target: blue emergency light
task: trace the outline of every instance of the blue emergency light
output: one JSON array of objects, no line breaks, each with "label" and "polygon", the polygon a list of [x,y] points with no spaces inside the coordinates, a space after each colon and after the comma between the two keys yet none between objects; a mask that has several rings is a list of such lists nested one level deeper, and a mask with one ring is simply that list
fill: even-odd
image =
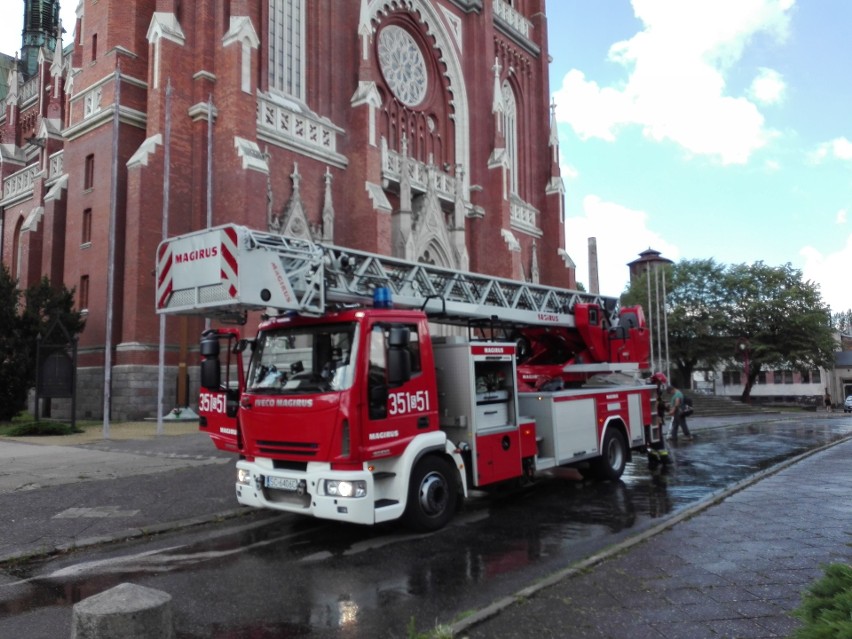
[{"label": "blue emergency light", "polygon": [[389,309],[393,307],[391,290],[386,287],[378,287],[374,289],[373,300],[373,304],[374,308]]}]

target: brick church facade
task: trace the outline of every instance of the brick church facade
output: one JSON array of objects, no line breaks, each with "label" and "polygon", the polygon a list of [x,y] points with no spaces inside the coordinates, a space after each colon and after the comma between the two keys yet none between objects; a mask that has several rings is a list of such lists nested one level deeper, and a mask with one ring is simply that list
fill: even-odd
[{"label": "brick church facade", "polygon": [[[76,289],[77,307],[86,311],[86,328],[79,341],[78,416],[99,418],[108,404],[114,420],[155,416],[160,322],[154,311],[155,248],[163,237],[229,222],[449,267],[574,289],[574,266],[564,249],[563,191],[550,98],[545,0],[79,0],[72,47],[56,47],[58,2],[26,0],[24,38],[19,59],[2,57],[8,71],[0,116],[2,259],[23,288],[45,275]],[[169,318],[166,325],[166,380],[171,394],[185,334],[192,350],[202,324]]]}]

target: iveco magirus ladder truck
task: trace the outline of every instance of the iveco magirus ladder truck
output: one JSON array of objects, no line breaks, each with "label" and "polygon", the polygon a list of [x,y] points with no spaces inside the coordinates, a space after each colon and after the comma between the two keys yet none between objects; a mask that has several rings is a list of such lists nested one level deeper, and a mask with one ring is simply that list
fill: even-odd
[{"label": "iveco magirus ladder truck", "polygon": [[[157,249],[157,313],[202,315],[217,321],[201,338],[200,426],[219,449],[236,453],[236,496],[238,503],[364,525],[401,519],[417,530],[435,530],[448,523],[470,491],[534,479],[537,474],[565,465],[604,479],[618,479],[634,451],[645,450],[651,435],[653,386],[640,379],[648,366],[649,334],[641,307],[617,308],[616,300],[582,292],[457,271],[228,225],[169,238]],[[247,317],[260,317],[257,335],[246,340],[232,321],[245,322]]]}]

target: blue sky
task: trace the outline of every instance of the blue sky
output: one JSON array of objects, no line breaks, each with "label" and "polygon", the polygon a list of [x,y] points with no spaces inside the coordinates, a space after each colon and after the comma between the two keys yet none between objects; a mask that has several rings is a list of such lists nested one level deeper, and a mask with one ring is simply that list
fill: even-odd
[{"label": "blue sky", "polygon": [[578,267],[578,280],[588,284],[588,237],[597,239],[601,292],[618,295],[627,283],[626,264],[650,246],[672,260],[713,258],[723,264],[762,262],[772,265],[790,263],[819,285],[824,300],[837,312],[852,307],[848,271],[852,266],[852,143],[852,39],[847,36],[852,20],[852,2],[841,0],[551,0],[547,3],[552,85],[559,128],[562,171],[566,187],[566,245]]},{"label": "blue sky", "polygon": [[[588,237],[597,238],[601,291],[616,296],[627,284],[627,264],[650,246],[672,260],[712,258],[724,264],[763,261],[771,265],[792,264],[820,286],[824,298],[835,312],[852,308],[852,286],[847,285],[852,262],[852,40],[847,33],[852,20],[852,1],[842,0],[549,0],[547,4],[551,62],[551,84],[559,126],[562,169],[566,187],[567,249],[577,264],[579,281],[588,284]],[[11,54],[20,46],[21,17],[0,22],[0,50]],[[63,2],[61,15],[70,39],[77,1]]]}]

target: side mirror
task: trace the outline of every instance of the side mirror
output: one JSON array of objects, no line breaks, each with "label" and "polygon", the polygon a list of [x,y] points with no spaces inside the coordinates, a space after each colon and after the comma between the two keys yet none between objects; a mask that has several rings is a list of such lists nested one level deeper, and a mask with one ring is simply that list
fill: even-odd
[{"label": "side mirror", "polygon": [[407,348],[410,338],[410,329],[404,326],[393,326],[389,329],[388,344],[391,349],[398,348]]},{"label": "side mirror", "polygon": [[201,381],[201,386],[209,390],[219,391],[221,383],[221,377],[220,364],[218,358],[209,358],[202,361],[200,373]]},{"label": "side mirror", "polygon": [[411,353],[405,348],[391,348],[388,352],[388,384],[391,386],[399,386],[411,379]]},{"label": "side mirror", "polygon": [[210,336],[204,336],[200,343],[200,354],[206,358],[217,358],[220,352],[220,345],[219,338],[214,335]]},{"label": "side mirror", "polygon": [[383,385],[377,385],[371,388],[369,394],[369,409],[370,419],[383,419],[387,417],[388,387]]},{"label": "side mirror", "polygon": [[410,329],[403,326],[395,326],[390,328],[388,339],[388,367],[387,378],[390,386],[398,386],[408,381],[411,377],[411,353],[408,348],[410,339]]}]

